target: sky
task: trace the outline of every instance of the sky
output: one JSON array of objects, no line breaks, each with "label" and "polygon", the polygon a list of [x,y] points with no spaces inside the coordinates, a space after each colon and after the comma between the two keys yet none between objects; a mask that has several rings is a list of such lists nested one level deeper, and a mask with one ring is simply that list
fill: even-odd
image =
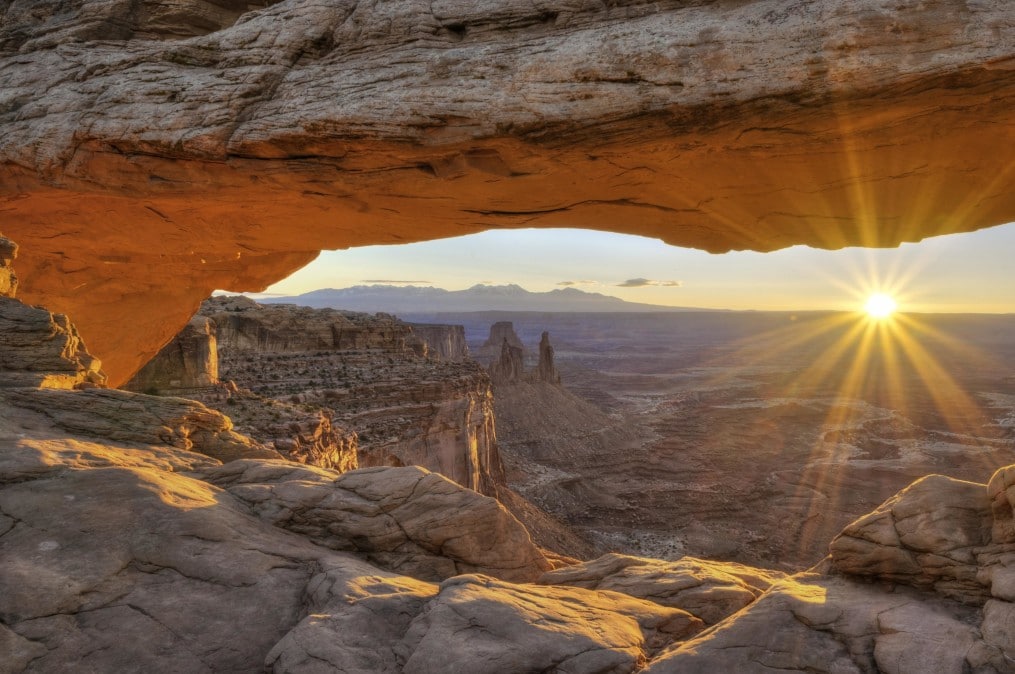
[{"label": "sky", "polygon": [[674,247],[649,238],[576,229],[498,230],[457,238],[394,246],[374,246],[323,252],[317,260],[267,290],[269,294],[294,295],[316,289],[379,283],[430,285],[456,291],[477,284],[517,284],[533,292],[568,287],[615,296],[630,301],[672,306],[765,310],[858,310],[872,292],[892,294],[902,311],[929,312],[1015,313],[1015,223],[969,233],[937,237],[891,249],[849,248],[831,252],[799,246],[770,253],[737,252],[715,255],[692,249]]}]

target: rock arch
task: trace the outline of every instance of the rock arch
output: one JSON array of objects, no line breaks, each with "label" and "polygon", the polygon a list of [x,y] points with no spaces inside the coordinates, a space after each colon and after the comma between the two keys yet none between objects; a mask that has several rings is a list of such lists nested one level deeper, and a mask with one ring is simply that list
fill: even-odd
[{"label": "rock arch", "polygon": [[635,233],[716,252],[734,249],[771,250],[795,244],[835,248],[850,245],[880,246],[1015,221],[1014,160],[1007,148],[1015,146],[1015,8],[1008,2],[784,1],[617,2],[598,5],[567,0],[488,2],[375,2],[288,0],[188,34],[198,0],[178,0],[179,12],[108,35],[88,22],[117,5],[117,0],[50,0],[41,12],[23,12],[18,1],[0,8],[0,229],[21,245],[22,297],[72,315],[114,384],[122,382],[176,333],[211,289],[258,290],[310,261],[322,249],[453,236],[495,227],[579,226]]}]

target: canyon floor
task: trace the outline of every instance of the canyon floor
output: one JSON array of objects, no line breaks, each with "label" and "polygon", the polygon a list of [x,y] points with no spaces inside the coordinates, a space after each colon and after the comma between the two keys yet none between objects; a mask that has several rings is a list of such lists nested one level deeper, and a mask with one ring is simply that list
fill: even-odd
[{"label": "canyon floor", "polygon": [[880,323],[845,313],[690,312],[674,314],[548,314],[490,312],[409,317],[463,324],[472,352],[484,365],[492,354],[481,346],[493,321],[512,320],[532,359],[541,330],[550,330],[565,389],[524,383],[494,387],[498,438],[511,487],[586,536],[596,548],[670,559],[688,554],[792,571],[814,565],[827,554],[829,541],[847,525],[917,478],[934,473],[972,481],[985,481],[994,470],[1015,461],[1015,380],[1009,364],[1015,359],[1015,316],[914,315]]}]

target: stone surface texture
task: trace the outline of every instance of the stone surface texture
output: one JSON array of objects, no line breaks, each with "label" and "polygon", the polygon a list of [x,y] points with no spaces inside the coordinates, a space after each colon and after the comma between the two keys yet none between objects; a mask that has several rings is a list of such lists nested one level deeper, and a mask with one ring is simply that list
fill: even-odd
[{"label": "stone surface texture", "polygon": [[216,330],[214,322],[204,316],[195,316],[175,337],[123,387],[128,390],[158,394],[182,393],[211,386],[219,382]]},{"label": "stone surface texture", "polygon": [[[217,298],[205,302],[201,312],[217,324],[221,378],[232,381],[240,390],[224,397],[217,391],[200,399],[233,417],[250,434],[266,442],[279,438],[273,445],[293,458],[331,467],[418,465],[446,476],[464,486],[493,495],[504,482],[497,444],[490,379],[474,361],[429,357],[413,327],[392,316],[275,304],[262,306],[244,297]],[[324,416],[336,439],[332,442],[321,424],[313,433],[286,433],[292,422],[304,427],[312,420],[300,421],[293,416],[293,407],[307,415]],[[284,447],[285,438],[292,438],[296,447]],[[315,456],[328,460],[326,464],[313,460]],[[322,443],[308,442],[312,438],[320,438]]]},{"label": "stone surface texture", "polygon": [[443,361],[458,362],[468,359],[470,355],[465,335],[464,327],[460,325],[453,325],[410,323],[413,333],[422,339],[428,347],[427,354],[430,358]]},{"label": "stone surface texture", "polygon": [[17,277],[13,269],[13,260],[17,255],[18,245],[4,237],[0,233],[0,297],[9,297],[13,298],[16,294],[18,281]]},{"label": "stone surface texture", "polygon": [[463,488],[446,478],[418,467],[361,469],[340,475],[320,469],[295,470],[291,464],[235,461],[207,474],[208,481],[226,487],[236,497],[250,505],[254,513],[273,524],[302,534],[318,544],[337,550],[356,552],[382,568],[428,580],[439,580],[462,573],[482,573],[518,582],[532,581],[551,566],[532,542],[523,526],[494,499]]},{"label": "stone surface texture", "polygon": [[687,611],[709,625],[717,623],[748,605],[786,575],[780,572],[758,569],[734,563],[717,562],[687,557],[668,562],[611,553],[594,560],[548,572],[540,578],[539,583],[554,585],[567,585],[591,589],[615,591]]},{"label": "stone surface texture", "polygon": [[109,361],[112,384],[120,385],[177,333],[211,289],[258,290],[292,272],[325,248],[422,240],[502,227],[575,226],[620,230],[714,251],[811,246],[881,245],[1015,221],[1010,158],[996,148],[1011,146],[1014,84],[1011,2],[954,0],[760,1],[572,2],[375,2],[290,0],[240,15],[240,2],[48,0],[0,5],[0,199],[6,233],[25,247],[21,289],[27,300],[73,316],[96,355]]},{"label": "stone surface texture", "polygon": [[922,588],[932,588],[941,594],[974,604],[982,604],[990,595],[989,583],[985,584],[979,559],[982,554],[998,552],[991,544],[992,517],[986,485],[957,480],[938,475],[931,475],[914,483],[870,513],[847,527],[831,544],[831,562],[834,569],[847,574],[879,578]]},{"label": "stone surface texture", "polygon": [[537,369],[535,375],[538,380],[549,384],[558,385],[561,383],[561,379],[560,374],[555,365],[554,360],[554,350],[549,338],[549,332],[543,331],[541,337],[539,348],[539,359]]}]

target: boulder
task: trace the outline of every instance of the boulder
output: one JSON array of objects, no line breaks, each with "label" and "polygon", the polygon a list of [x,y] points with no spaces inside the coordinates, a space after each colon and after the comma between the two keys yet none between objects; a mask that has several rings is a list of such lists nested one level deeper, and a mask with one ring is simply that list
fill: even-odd
[{"label": "boulder", "polygon": [[982,603],[990,593],[978,577],[979,565],[977,554],[990,540],[992,524],[990,502],[984,485],[932,474],[917,481],[867,515],[848,526],[830,545],[832,568],[841,573],[881,579],[929,589],[971,603]]},{"label": "boulder", "polygon": [[673,561],[657,560],[610,553],[597,559],[547,572],[538,580],[541,584],[570,586],[618,592],[689,612],[708,625],[717,623],[748,605],[778,581],[787,577],[783,573],[754,568],[734,563],[711,561],[686,557]]},{"label": "boulder", "polygon": [[551,566],[533,542],[524,528],[498,501],[463,487],[438,474],[417,467],[361,469],[341,474],[308,467],[294,474],[292,465],[284,462],[237,461],[209,471],[205,477],[212,483],[224,485],[232,495],[249,504],[255,514],[279,527],[300,533],[319,545],[360,555],[370,562],[394,572],[426,580],[439,580],[463,573],[482,573],[513,581],[533,581]]}]

